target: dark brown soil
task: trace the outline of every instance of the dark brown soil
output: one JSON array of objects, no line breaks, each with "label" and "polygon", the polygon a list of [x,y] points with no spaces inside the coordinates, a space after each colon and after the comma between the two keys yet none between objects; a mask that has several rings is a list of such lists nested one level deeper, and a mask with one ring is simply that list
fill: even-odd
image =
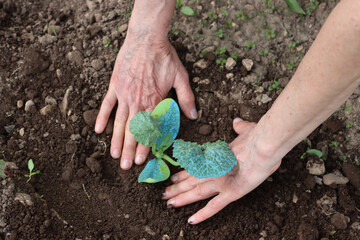
[{"label": "dark brown soil", "polygon": [[[105,134],[97,135],[93,130],[94,119],[106,89],[116,55],[113,48],[120,48],[124,38],[120,33],[116,43],[112,39],[112,49],[105,48],[101,39],[117,25],[127,21],[123,15],[116,14],[112,19],[106,14],[117,9],[131,9],[129,2],[108,1],[94,11],[106,19],[97,23],[95,16],[86,16],[89,6],[83,1],[70,1],[66,4],[61,1],[0,1],[0,141],[1,159],[16,163],[20,170],[11,170],[12,177],[2,183],[3,195],[10,179],[15,186],[10,193],[26,192],[33,198],[34,206],[25,206],[8,195],[2,198],[3,219],[6,224],[0,228],[0,239],[223,239],[321,239],[360,239],[360,232],[350,227],[352,223],[359,221],[359,210],[355,206],[360,204],[359,179],[353,172],[360,171],[354,164],[340,165],[338,152],[329,147],[326,163],[326,172],[330,173],[337,169],[345,173],[351,182],[343,186],[326,186],[316,184],[305,167],[306,161],[299,158],[309,147],[306,141],[300,143],[285,157],[279,170],[253,192],[228,206],[212,218],[196,226],[187,224],[187,218],[205,205],[207,200],[177,209],[168,208],[161,198],[163,192],[169,181],[156,184],[139,184],[136,179],[144,166],[136,166],[127,172],[119,169],[119,161],[111,158],[109,154],[109,146],[111,138],[111,125]],[[171,34],[171,40],[190,75],[190,79],[199,76],[203,79],[211,79],[210,84],[205,85],[191,81],[198,105],[202,112],[200,120],[192,121],[181,115],[181,128],[178,138],[201,143],[219,139],[230,142],[237,136],[232,129],[232,120],[239,116],[250,121],[258,121],[274,101],[259,106],[253,102],[257,95],[254,91],[241,96],[241,104],[233,101],[229,94],[238,88],[253,88],[253,84],[245,84],[239,79],[249,74],[240,63],[231,71],[236,77],[231,80],[226,78],[227,70],[218,73],[213,56],[208,55],[207,60],[212,64],[205,70],[193,69],[193,62],[186,62],[185,57],[191,51],[182,42],[182,37]],[[334,115],[308,137],[313,149],[327,146],[335,139],[344,143],[344,122]],[[332,216],[319,201],[325,195],[337,199],[332,208],[350,219],[346,229],[335,229],[330,220]],[[24,175],[27,171],[28,159],[34,159],[35,169],[42,171],[27,183]],[[45,99],[48,95],[58,102],[47,115],[40,115],[39,110],[46,106]],[[65,115],[59,110],[66,90],[71,86],[69,105]],[[96,71],[89,64],[95,58],[103,59],[105,70]],[[31,99],[35,104],[29,111],[16,107],[19,100],[26,102]],[[40,44],[38,38],[46,34],[57,38],[52,43]],[[278,72],[269,65],[264,81],[271,81]],[[56,34],[43,28],[48,25],[61,26]],[[3,127],[15,124],[15,129],[9,133]],[[349,152],[347,156],[356,156],[358,152]],[[270,96],[274,99],[278,93],[270,92]],[[181,169],[171,168],[173,174]],[[24,136],[18,133],[24,127]],[[174,91],[168,95],[175,98]],[[71,51],[75,57],[68,57]]]}]

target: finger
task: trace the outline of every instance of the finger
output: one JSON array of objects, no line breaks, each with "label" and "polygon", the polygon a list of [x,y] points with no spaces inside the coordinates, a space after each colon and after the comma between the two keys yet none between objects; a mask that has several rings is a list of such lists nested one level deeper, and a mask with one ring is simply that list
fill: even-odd
[{"label": "finger", "polygon": [[199,185],[205,182],[210,181],[209,179],[198,179],[194,177],[190,177],[186,179],[186,180],[178,182],[177,184],[174,184],[166,188],[164,193],[163,194],[163,199],[169,199],[188,191],[189,191],[195,188]]},{"label": "finger", "polygon": [[125,126],[128,116],[128,109],[127,105],[123,104],[119,104],[118,109],[117,108],[114,124],[114,129],[111,143],[111,147],[110,151],[113,158],[119,158],[123,144],[125,130]]},{"label": "finger", "polygon": [[200,210],[188,219],[188,223],[193,224],[197,224],[211,217],[217,213],[230,203],[232,203],[225,196],[225,194],[219,194],[219,195],[210,200],[205,207]]},{"label": "finger", "polygon": [[146,158],[149,153],[150,148],[140,144],[137,145],[137,146],[135,158],[135,163],[138,165],[140,165],[144,163],[146,159]]},{"label": "finger", "polygon": [[176,197],[170,199],[167,203],[167,205],[171,205],[175,207],[179,207],[205,199],[215,195],[219,193],[216,183],[214,181],[210,180],[210,181],[205,182],[198,185],[194,188],[193,189],[176,196]]},{"label": "finger", "polygon": [[126,170],[130,169],[134,161],[135,154],[136,152],[137,142],[135,139],[134,135],[129,131],[129,127],[130,121],[135,115],[138,111],[137,109],[132,109],[126,124],[125,131],[125,135],[123,148],[121,158],[120,165],[122,169]]},{"label": "finger", "polygon": [[256,123],[245,121],[243,119],[239,118],[235,118],[233,122],[233,127],[235,132],[240,135],[250,126],[252,126],[256,124]]},{"label": "finger", "polygon": [[105,129],[107,122],[112,110],[114,107],[117,101],[117,98],[115,92],[109,89],[103,101],[102,102],[100,110],[97,116],[95,127],[95,132],[97,133],[101,133]]},{"label": "finger", "polygon": [[181,181],[185,180],[190,177],[192,176],[185,170],[182,171],[175,174],[170,178],[173,183],[181,182]]},{"label": "finger", "polygon": [[190,119],[195,119],[199,116],[195,107],[195,98],[190,86],[189,79],[188,75],[185,69],[183,69],[178,72],[175,79],[174,87],[176,90],[176,92],[180,106],[185,115]]}]

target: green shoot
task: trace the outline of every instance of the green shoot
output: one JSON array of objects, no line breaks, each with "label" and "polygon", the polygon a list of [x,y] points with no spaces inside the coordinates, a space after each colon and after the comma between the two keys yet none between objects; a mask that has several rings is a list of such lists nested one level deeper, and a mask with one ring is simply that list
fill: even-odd
[{"label": "green shoot", "polygon": [[276,75],[273,80],[273,83],[272,84],[268,89],[270,92],[274,90],[276,91],[281,89],[281,88],[278,81],[276,79]]},{"label": "green shoot", "polygon": [[251,49],[255,49],[255,44],[251,41],[247,40],[245,43],[245,50],[247,51]]},{"label": "green shoot", "polygon": [[240,22],[240,20],[244,20],[245,19],[245,15],[241,10],[239,13],[238,11],[235,15],[238,21],[239,20]]},{"label": "green shoot", "polygon": [[34,172],[32,172],[34,168],[34,164],[32,159],[29,160],[27,165],[29,170],[29,174],[24,174],[25,177],[28,177],[27,183],[28,182],[30,181],[32,176],[35,175],[40,174],[40,170],[38,170]]},{"label": "green shoot", "polygon": [[110,43],[110,40],[108,39],[106,39],[104,47],[106,48],[109,47]]},{"label": "green shoot", "polygon": [[344,162],[345,160],[346,162],[347,157],[344,155],[343,155],[339,157],[340,160]]},{"label": "green shoot", "polygon": [[315,149],[309,149],[305,152],[304,152],[300,158],[303,159],[305,159],[307,155],[314,155],[318,157],[318,158],[322,158],[324,157],[324,153],[319,150]]},{"label": "green shoot", "polygon": [[56,31],[54,27],[55,26],[50,25],[49,24],[49,28],[56,37],[57,35]]},{"label": "green shoot", "polygon": [[233,52],[231,55],[231,59],[232,57],[236,62],[238,59],[238,53],[237,52]]},{"label": "green shoot", "polygon": [[180,8],[180,12],[187,16],[194,16],[195,14],[195,12],[191,7],[187,6],[183,6]]},{"label": "green shoot", "polygon": [[340,143],[336,141],[332,141],[329,145],[330,147],[334,147],[337,148],[338,147]]},{"label": "green shoot", "polygon": [[222,38],[224,35],[222,29],[218,29],[220,30],[216,31],[216,35],[220,38]]},{"label": "green shoot", "polygon": [[353,127],[353,122],[350,122],[346,123],[346,128],[348,129]]},{"label": "green shoot", "polygon": [[345,110],[348,114],[350,114],[352,110],[352,109],[351,105],[347,104]]},{"label": "green shoot", "polygon": [[212,12],[210,12],[206,14],[208,15],[208,16],[211,21],[213,21],[217,19],[217,17],[216,13]]},{"label": "green shoot", "polygon": [[276,29],[266,29],[265,38],[268,40],[272,39],[276,37],[275,30]]},{"label": "green shoot", "polygon": [[267,49],[262,49],[264,50],[260,50],[259,53],[260,56],[266,56],[268,54],[269,50]]},{"label": "green shoot", "polygon": [[222,12],[223,17],[225,17],[229,16],[228,11],[224,9],[221,10]]},{"label": "green shoot", "polygon": [[285,0],[290,9],[299,14],[306,15],[305,11],[303,10],[297,1],[298,0]]},{"label": "green shoot", "polygon": [[290,63],[287,64],[287,66],[289,70],[293,70],[296,66],[295,61],[293,60],[291,60]]},{"label": "green shoot", "polygon": [[317,0],[310,0],[310,1],[307,8],[306,9],[306,13],[307,15],[311,15],[316,9],[319,5],[319,1]]},{"label": "green shoot", "polygon": [[7,177],[7,176],[5,172],[5,161],[1,159],[0,162],[0,177],[4,178],[3,179]]},{"label": "green shoot", "polygon": [[10,77],[9,80],[9,82],[13,83],[14,81],[13,77]]}]

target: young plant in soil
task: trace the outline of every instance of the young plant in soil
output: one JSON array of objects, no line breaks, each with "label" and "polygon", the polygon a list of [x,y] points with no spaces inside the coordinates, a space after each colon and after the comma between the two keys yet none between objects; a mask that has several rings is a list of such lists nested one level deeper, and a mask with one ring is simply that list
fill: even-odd
[{"label": "young plant in soil", "polygon": [[30,181],[32,176],[35,175],[40,174],[40,170],[38,170],[34,172],[32,172],[34,168],[34,164],[32,159],[29,160],[27,165],[29,170],[29,174],[24,174],[25,177],[28,177],[27,183],[28,182]]},{"label": "young plant in soil", "polygon": [[[181,140],[174,140],[179,132],[180,122],[180,111],[176,102],[172,99],[168,98],[159,103],[152,112],[146,112],[142,111],[136,114],[130,122],[130,131],[139,143],[146,146],[151,147],[155,158],[150,160],[139,176],[138,182],[156,183],[168,179],[170,175],[170,170],[164,160],[175,166],[179,166],[185,169],[191,175],[200,178],[221,177],[230,171],[237,163],[236,159],[229,146],[226,142],[220,141],[212,143],[206,143],[202,145],[192,142],[188,142]],[[163,152],[173,144],[173,155],[178,161],[174,160]]]},{"label": "young plant in soil", "polygon": [[5,167],[5,162],[4,160],[0,160],[0,177],[4,178],[3,179],[7,177],[6,171],[5,169],[6,165]]}]

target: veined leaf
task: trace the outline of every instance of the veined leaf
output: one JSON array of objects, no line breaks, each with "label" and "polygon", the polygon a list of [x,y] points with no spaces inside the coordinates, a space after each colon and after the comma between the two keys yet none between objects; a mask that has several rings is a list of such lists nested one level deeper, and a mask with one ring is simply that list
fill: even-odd
[{"label": "veined leaf", "polygon": [[139,176],[138,181],[139,182],[154,183],[162,181],[164,181],[169,178],[170,174],[170,172],[169,168],[165,162],[161,159],[153,159],[148,162],[146,166]]},{"label": "veined leaf", "polygon": [[131,132],[134,136],[136,140],[136,141],[145,146],[147,146],[152,147],[156,142],[157,138],[161,136],[160,125],[160,124],[156,119],[151,116],[151,112],[148,112],[140,111],[131,119],[129,127]]},{"label": "veined leaf", "polygon": [[32,159],[31,159],[29,160],[27,166],[28,164],[28,169],[29,169],[31,173],[34,168],[34,164]]},{"label": "veined leaf", "polygon": [[219,141],[212,143],[207,143],[200,145],[196,143],[190,142],[186,142],[182,140],[176,140],[173,146],[173,155],[177,160],[181,167],[183,167],[189,174],[198,178],[207,178],[214,177],[214,178],[223,176],[229,172],[233,167],[237,165],[237,161],[229,146],[226,142]]},{"label": "veined leaf", "polygon": [[180,111],[177,103],[173,99],[169,98],[160,102],[155,108],[151,114],[151,116],[159,121],[161,136],[156,140],[155,149],[156,151],[162,153],[168,148],[169,148],[175,139],[179,131],[180,123]]},{"label": "veined leaf", "polygon": [[195,12],[194,11],[191,7],[187,6],[183,6],[180,8],[180,12],[184,14],[185,15],[190,16],[194,16]]},{"label": "veined leaf", "polygon": [[306,15],[305,11],[303,10],[297,1],[298,0],[285,0],[290,9],[296,12],[297,13],[301,14]]}]

